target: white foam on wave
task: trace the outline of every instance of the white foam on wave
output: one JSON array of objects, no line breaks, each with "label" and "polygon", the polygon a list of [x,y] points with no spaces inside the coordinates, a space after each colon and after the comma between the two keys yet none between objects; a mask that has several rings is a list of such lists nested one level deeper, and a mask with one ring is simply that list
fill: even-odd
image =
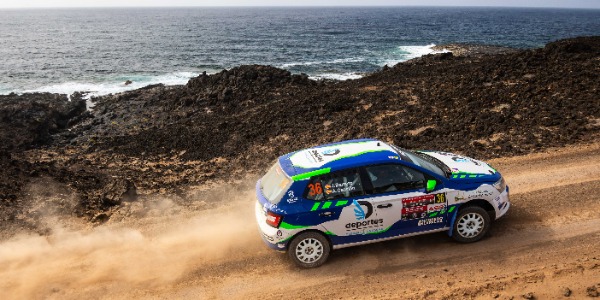
[{"label": "white foam on wave", "polygon": [[13,90],[10,87],[6,86],[0,84],[0,95],[4,95],[8,94]]},{"label": "white foam on wave", "polygon": [[379,64],[382,66],[386,65],[391,66],[395,65],[398,63],[420,57],[424,55],[441,53],[450,52],[450,51],[445,49],[439,50],[434,50],[435,44],[430,44],[423,46],[414,45],[404,46],[400,46],[392,52],[394,57],[395,58],[384,60]]},{"label": "white foam on wave", "polygon": [[[128,76],[124,75],[102,82],[93,83],[91,82],[80,82],[74,81],[51,85],[42,86],[37,88],[29,89],[19,92],[22,93],[47,92],[52,93],[71,94],[74,92],[87,92],[86,98],[93,96],[99,96],[123,92],[140,88],[153,84],[176,85],[186,84],[190,78],[198,76],[198,73],[190,72],[178,72],[174,73],[156,76],[148,75],[134,75]],[[131,79],[132,83],[127,85],[124,82]]]},{"label": "white foam on wave", "polygon": [[278,67],[283,68],[287,68],[299,66],[323,65],[334,64],[352,63],[355,62],[362,62],[366,61],[366,58],[345,58],[341,59],[336,59],[328,61],[321,61],[299,62],[293,62],[282,64]]},{"label": "white foam on wave", "polygon": [[312,76],[309,76],[310,79],[317,80],[327,79],[332,80],[340,80],[340,81],[356,79],[362,78],[365,75],[361,73],[353,73],[349,72],[347,73],[323,73]]},{"label": "white foam on wave", "polygon": [[[385,53],[374,54],[375,58],[361,57],[357,57],[338,59],[327,61],[292,62],[280,65],[281,68],[291,68],[301,66],[305,66],[322,65],[327,64],[332,65],[348,63],[367,62],[378,65],[382,67],[385,65],[392,66],[398,63],[406,61],[423,56],[423,55],[450,52],[446,49],[440,50],[434,50],[433,48],[436,44],[430,44],[428,45],[414,45],[400,46],[392,50]],[[312,74],[311,73],[309,78],[317,80],[322,79],[345,80],[362,78],[366,73],[353,72],[339,73],[328,71],[320,73]]]}]

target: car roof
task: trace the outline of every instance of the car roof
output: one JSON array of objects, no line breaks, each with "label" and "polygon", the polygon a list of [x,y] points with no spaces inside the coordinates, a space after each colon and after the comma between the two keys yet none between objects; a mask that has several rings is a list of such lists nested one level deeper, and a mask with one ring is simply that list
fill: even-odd
[{"label": "car roof", "polygon": [[342,169],[377,163],[384,163],[393,160],[402,160],[397,152],[389,145],[379,140],[373,139],[357,139],[321,145],[306,149],[304,149],[281,156],[279,159],[280,164],[286,173],[295,180],[307,179],[311,176],[331,172]]}]

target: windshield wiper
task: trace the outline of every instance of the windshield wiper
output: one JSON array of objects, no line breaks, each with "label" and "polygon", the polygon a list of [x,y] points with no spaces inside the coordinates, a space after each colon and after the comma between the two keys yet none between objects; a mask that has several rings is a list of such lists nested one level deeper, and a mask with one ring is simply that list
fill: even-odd
[{"label": "windshield wiper", "polygon": [[440,160],[434,157],[418,151],[413,152],[425,160],[429,161],[431,162],[442,170],[447,178],[449,178],[450,177],[452,173],[450,168]]}]

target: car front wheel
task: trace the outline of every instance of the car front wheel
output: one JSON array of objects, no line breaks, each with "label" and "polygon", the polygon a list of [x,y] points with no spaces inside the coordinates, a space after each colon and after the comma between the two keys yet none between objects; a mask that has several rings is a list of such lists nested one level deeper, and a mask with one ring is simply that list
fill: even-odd
[{"label": "car front wheel", "polygon": [[288,254],[294,263],[299,266],[305,268],[313,268],[322,265],[328,258],[330,250],[330,246],[329,242],[322,234],[315,232],[304,232],[295,237],[291,242],[288,249]]},{"label": "car front wheel", "polygon": [[485,209],[477,206],[470,206],[460,210],[454,223],[453,234],[453,238],[459,242],[468,243],[478,241],[484,237],[489,230],[491,221],[489,215]]}]

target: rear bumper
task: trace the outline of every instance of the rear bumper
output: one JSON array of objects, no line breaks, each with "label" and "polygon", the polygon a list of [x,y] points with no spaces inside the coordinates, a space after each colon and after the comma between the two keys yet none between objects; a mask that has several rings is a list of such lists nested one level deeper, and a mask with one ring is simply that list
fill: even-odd
[{"label": "rear bumper", "polygon": [[280,251],[286,251],[286,243],[279,241],[282,234],[281,230],[270,226],[266,222],[266,217],[261,204],[257,201],[255,205],[255,213],[259,231],[260,235],[262,239],[269,248]]}]

